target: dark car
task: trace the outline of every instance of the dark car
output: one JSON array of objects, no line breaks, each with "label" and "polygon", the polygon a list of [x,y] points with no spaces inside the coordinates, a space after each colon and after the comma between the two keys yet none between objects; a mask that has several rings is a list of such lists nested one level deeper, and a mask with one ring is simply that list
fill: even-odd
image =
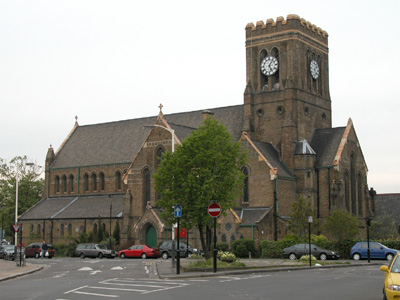
[{"label": "dark car", "polygon": [[[203,253],[201,250],[192,247],[183,242],[180,242],[180,257],[187,257],[193,254],[203,255]],[[164,241],[159,247],[162,258],[165,259],[172,256],[172,240],[168,240],[170,241]],[[177,251],[177,241],[175,241],[175,251]]]},{"label": "dark car", "polygon": [[[375,242],[371,242],[369,243],[370,251],[370,258],[373,259],[383,259],[392,260],[395,255],[397,254],[398,250],[392,249],[389,248],[379,243]],[[368,243],[366,242],[359,242],[354,245],[351,249],[350,253],[350,257],[355,260],[366,259],[368,258]]]},{"label": "dark car", "polygon": [[[25,249],[25,254],[26,258],[32,257],[39,258],[41,257],[42,249],[42,243],[30,243]],[[50,258],[52,258],[53,257],[55,252],[54,248],[51,244],[47,244],[48,250],[47,248],[48,256],[44,256]]]},{"label": "dark car", "polygon": [[83,259],[86,257],[92,257],[92,258],[96,257],[101,258],[105,257],[110,258],[115,258],[117,254],[114,250],[108,249],[106,245],[90,243],[86,243],[88,244],[78,244],[78,245],[75,251],[75,255],[80,257]]},{"label": "dark car", "polygon": [[3,258],[6,260],[14,260],[15,252],[15,245],[3,245]]},{"label": "dark car", "polygon": [[[283,257],[288,259],[293,260],[301,258],[301,256],[305,255],[309,255],[309,244],[303,243],[305,244],[296,244],[290,247],[283,249]],[[311,254],[315,257],[320,260],[333,259],[339,259],[339,254],[333,251],[329,250],[323,249],[313,244],[311,244]]]},{"label": "dark car", "polygon": [[144,259],[148,257],[151,258],[156,258],[160,257],[160,253],[159,249],[147,246],[148,245],[134,245],[129,248],[124,250],[119,251],[119,252],[118,256],[122,259],[132,257],[140,257]]}]

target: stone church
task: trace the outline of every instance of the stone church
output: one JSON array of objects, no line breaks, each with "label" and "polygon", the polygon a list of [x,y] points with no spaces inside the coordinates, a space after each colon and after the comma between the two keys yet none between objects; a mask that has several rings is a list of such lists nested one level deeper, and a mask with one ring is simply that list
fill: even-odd
[{"label": "stone church", "polygon": [[[157,169],[162,153],[173,150],[208,117],[216,118],[227,128],[234,140],[239,141],[249,152],[249,160],[241,169],[246,176],[243,195],[231,209],[218,219],[217,240],[230,243],[236,239],[250,238],[256,241],[279,239],[288,233],[287,222],[291,213],[291,204],[301,196],[311,200],[318,219],[322,222],[335,208],[343,208],[359,218],[361,228],[365,227],[365,217],[374,215],[374,204],[368,190],[367,177],[367,166],[351,119],[342,127],[333,128],[329,82],[328,37],[327,32],[296,15],[288,15],[286,19],[282,17],[248,24],[245,29],[246,55],[246,80],[244,84],[244,103],[239,105],[164,115],[161,104],[158,116],[81,126],[77,122],[56,152],[50,145],[45,164],[45,186],[41,201],[19,217],[24,226],[23,238],[26,242],[34,237],[54,243],[68,242],[68,237],[77,237],[82,233],[96,232],[101,225],[105,231],[112,232],[118,222],[121,246],[144,243],[156,246],[166,239],[171,239],[173,230],[161,217],[152,175]],[[193,246],[199,246],[197,230],[190,230],[186,237]]]}]

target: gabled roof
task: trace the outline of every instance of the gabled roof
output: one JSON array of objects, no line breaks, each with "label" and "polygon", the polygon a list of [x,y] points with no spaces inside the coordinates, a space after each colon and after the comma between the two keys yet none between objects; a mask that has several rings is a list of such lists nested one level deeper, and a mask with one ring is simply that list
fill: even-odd
[{"label": "gabled roof", "polygon": [[272,173],[279,175],[277,176],[296,178],[295,174],[291,170],[283,161],[280,156],[278,151],[272,144],[256,141],[251,140],[249,136],[245,132],[242,136],[242,139],[246,139],[252,147],[256,150],[263,160],[269,167]]},{"label": "gabled roof", "polygon": [[241,221],[239,225],[242,226],[254,226],[261,221],[267,215],[271,208],[272,207],[255,207],[253,208],[235,208],[233,209],[237,216],[239,217]]},{"label": "gabled roof", "polygon": [[82,219],[89,218],[110,218],[110,204],[112,204],[112,217],[120,217],[123,209],[123,199],[124,195],[112,195],[110,198],[107,194],[105,195],[77,196],[78,197],[54,197],[43,199],[25,213],[21,215],[20,220],[31,220],[54,219],[74,219],[78,218]]},{"label": "gabled roof", "polygon": [[[142,146],[148,134],[152,128],[143,126],[156,124],[157,116],[105,123],[81,126],[74,126],[74,128],[58,150],[51,168],[63,168],[125,163],[123,164],[130,164]],[[176,134],[180,140],[185,138],[194,129],[199,127],[203,122],[202,110],[196,111],[164,115],[165,120],[176,130]],[[243,127],[243,105],[232,106],[219,108],[209,109],[214,115],[229,131],[234,140],[238,140],[241,135],[241,131]]]},{"label": "gabled roof", "polygon": [[311,146],[317,154],[316,159],[316,167],[328,167],[333,166],[335,158],[345,131],[346,127],[339,127],[337,128],[331,128],[319,129],[315,130],[313,137],[311,141]]}]

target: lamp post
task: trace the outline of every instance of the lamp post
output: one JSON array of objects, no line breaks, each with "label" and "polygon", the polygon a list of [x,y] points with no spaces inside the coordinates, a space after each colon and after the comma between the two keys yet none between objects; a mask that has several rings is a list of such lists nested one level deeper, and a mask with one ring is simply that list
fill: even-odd
[{"label": "lamp post", "polygon": [[[18,192],[19,180],[18,176],[19,176],[18,170],[18,166],[16,163],[16,187],[15,204],[15,224],[19,223],[18,222]],[[18,237],[17,231],[16,233],[15,231],[14,244],[17,245],[18,241],[17,239]],[[35,164],[33,163],[28,163],[28,162],[24,164],[27,166],[32,166]]]},{"label": "lamp post", "polygon": [[112,230],[112,195],[108,194],[110,195],[108,195],[111,200],[110,201],[110,216],[109,220],[110,224],[110,228],[109,239],[110,249],[112,249],[112,232],[111,234]]},{"label": "lamp post", "polygon": [[309,230],[309,265],[311,268],[311,223],[313,223],[313,218],[312,216],[308,216]]}]

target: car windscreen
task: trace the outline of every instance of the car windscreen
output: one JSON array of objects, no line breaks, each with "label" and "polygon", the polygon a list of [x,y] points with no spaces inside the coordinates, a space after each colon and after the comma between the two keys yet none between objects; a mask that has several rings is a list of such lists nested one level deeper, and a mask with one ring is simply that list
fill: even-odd
[{"label": "car windscreen", "polygon": [[97,245],[97,248],[100,249],[106,249],[108,248],[104,245]]}]

